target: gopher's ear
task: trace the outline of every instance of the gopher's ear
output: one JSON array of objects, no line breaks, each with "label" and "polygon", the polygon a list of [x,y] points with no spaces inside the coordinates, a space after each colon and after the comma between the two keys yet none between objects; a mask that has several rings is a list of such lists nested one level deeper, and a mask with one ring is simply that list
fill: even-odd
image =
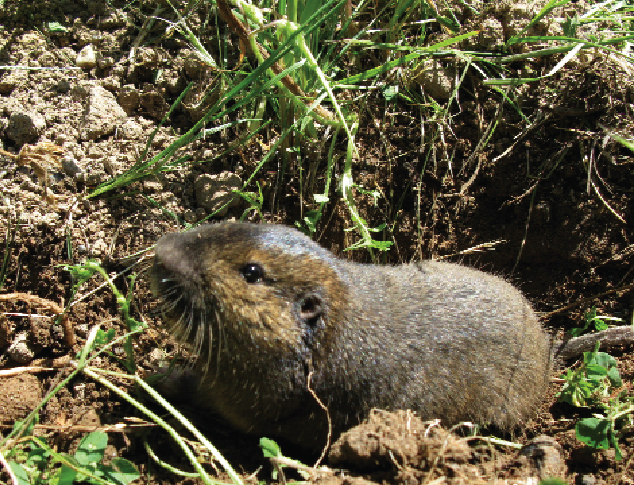
[{"label": "gopher's ear", "polygon": [[324,309],[324,305],[321,297],[315,294],[309,294],[302,297],[299,302],[299,314],[305,325],[309,325],[312,327],[316,326],[323,315]]},{"label": "gopher's ear", "polygon": [[296,311],[300,320],[305,326],[316,327],[319,323],[325,310],[323,301],[320,295],[314,292],[309,292],[298,296],[299,297],[296,303]]},{"label": "gopher's ear", "polygon": [[310,349],[314,349],[314,345],[319,345],[319,336],[324,329],[328,310],[324,299],[318,290],[313,289],[301,292],[297,296],[293,306],[296,321],[300,323],[302,328],[302,338],[306,346]]}]

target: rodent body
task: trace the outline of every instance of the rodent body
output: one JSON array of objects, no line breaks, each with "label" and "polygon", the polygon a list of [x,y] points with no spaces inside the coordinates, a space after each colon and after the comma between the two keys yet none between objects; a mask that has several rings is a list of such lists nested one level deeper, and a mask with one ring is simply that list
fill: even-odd
[{"label": "rodent body", "polygon": [[241,223],[222,223],[162,237],[156,247],[152,277],[154,293],[163,301],[163,313],[177,336],[191,343],[198,354],[203,380],[197,400],[241,430],[271,437],[280,437],[310,447],[324,446],[327,432],[326,414],[309,390],[309,386],[328,408],[335,435],[361,421],[372,408],[413,409],[423,418],[439,418],[448,425],[464,420],[491,423],[507,430],[524,422],[536,408],[546,391],[551,363],[550,341],[525,298],[519,291],[501,278],[455,264],[430,261],[396,266],[365,265],[340,260],[296,230],[282,226]]}]

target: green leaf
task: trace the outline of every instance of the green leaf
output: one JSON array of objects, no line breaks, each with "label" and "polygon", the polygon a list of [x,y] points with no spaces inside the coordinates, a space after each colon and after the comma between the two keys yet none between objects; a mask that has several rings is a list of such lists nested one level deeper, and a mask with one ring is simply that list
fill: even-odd
[{"label": "green leaf", "polygon": [[[21,431],[22,436],[33,436],[33,431],[35,426],[38,422],[39,419],[37,413],[28,423],[26,429]],[[24,420],[16,420],[13,425],[12,432],[15,432],[20,429],[24,426]]]},{"label": "green leaf", "polygon": [[574,15],[574,16],[566,18],[566,20],[561,24],[565,37],[577,37],[577,28],[581,25],[577,14]]},{"label": "green leaf", "polygon": [[105,345],[111,342],[115,338],[116,332],[114,328],[111,328],[106,332],[101,329],[98,330],[94,342],[96,346]]},{"label": "green leaf", "polygon": [[76,471],[66,465],[62,465],[61,470],[57,478],[57,485],[72,485],[77,475]]},{"label": "green leaf", "polygon": [[564,480],[554,477],[556,478],[548,478],[541,480],[540,479],[539,485],[566,485],[566,483]]},{"label": "green leaf", "polygon": [[48,29],[51,33],[64,33],[68,32],[68,29],[64,26],[58,22],[49,22],[45,25],[47,25]]},{"label": "green leaf", "polygon": [[391,102],[397,95],[398,97],[398,86],[386,86],[383,90],[383,96],[385,97],[386,101]]},{"label": "green leaf", "polygon": [[49,454],[47,450],[40,448],[33,448],[29,453],[27,458],[26,463],[31,466],[36,467],[41,470],[45,468]]},{"label": "green leaf", "polygon": [[634,152],[634,144],[632,141],[613,133],[609,135],[618,142],[633,152]]},{"label": "green leaf", "polygon": [[622,387],[623,384],[617,367],[613,367],[608,370],[608,372],[607,376],[610,381],[611,386],[614,387]]},{"label": "green leaf", "polygon": [[603,367],[603,368],[608,369],[616,366],[617,364],[616,359],[612,356],[604,352],[598,352],[592,355],[588,363]]},{"label": "green leaf", "polygon": [[576,426],[576,438],[591,447],[597,449],[608,449],[611,447],[610,442],[611,424],[609,419],[592,417],[593,418],[586,418],[579,421]]},{"label": "green leaf", "polygon": [[98,270],[98,263],[94,260],[88,260],[84,265],[80,266],[62,265],[63,268],[71,273],[71,277],[75,284],[75,288],[79,287],[86,281],[92,277]]},{"label": "green leaf", "polygon": [[30,485],[30,480],[28,475],[25,469],[20,464],[13,462],[9,462],[9,465],[13,473],[17,479],[19,485]]},{"label": "green leaf", "polygon": [[104,474],[110,480],[120,484],[125,485],[139,478],[140,474],[134,465],[129,461],[123,458],[117,457],[112,460],[112,466],[108,467],[103,467]]},{"label": "green leaf", "polygon": [[278,444],[274,441],[270,439],[264,437],[260,439],[259,445],[263,452],[265,458],[271,458],[283,456],[280,449]]},{"label": "green leaf", "polygon": [[586,370],[587,379],[595,383],[599,383],[602,378],[607,376],[607,368],[603,366],[595,364],[588,364]]},{"label": "green leaf", "polygon": [[379,241],[373,240],[371,247],[381,251],[388,251],[393,243],[392,241]]},{"label": "green leaf", "polygon": [[578,327],[580,328],[575,328],[570,330],[569,332],[572,337],[574,338],[578,337],[584,333],[587,327]]},{"label": "green leaf", "polygon": [[620,387],[622,383],[616,364],[616,360],[607,353],[598,352],[598,342],[593,352],[584,352],[583,363],[577,370],[568,370],[564,376],[566,382],[558,395],[559,400],[580,407],[595,405],[602,406],[600,398],[610,395],[610,387]]},{"label": "green leaf", "polygon": [[386,228],[387,224],[385,223],[383,223],[381,224],[375,228],[371,228],[369,227],[367,228],[369,232],[374,232],[378,233],[383,231]]},{"label": "green leaf", "polygon": [[108,440],[107,434],[102,432],[97,431],[91,433],[83,438],[75,454],[76,461],[84,466],[94,466],[101,461],[104,455]]},{"label": "green leaf", "polygon": [[609,435],[610,444],[611,444],[615,451],[615,460],[617,461],[621,461],[623,457],[620,449],[618,445],[618,441],[615,434],[613,430],[612,429]]},{"label": "green leaf", "polygon": [[[145,324],[136,320],[132,318],[128,318],[126,321],[127,326],[129,331],[131,332],[135,332],[145,327]],[[113,336],[114,338],[114,334],[113,332]],[[112,330],[114,329],[109,329]]]},{"label": "green leaf", "polygon": [[615,317],[601,316],[597,315],[596,308],[594,306],[584,314],[584,319],[585,323],[583,327],[573,329],[569,332],[574,338],[592,330],[601,331],[609,328],[607,321],[619,322],[623,320]]}]

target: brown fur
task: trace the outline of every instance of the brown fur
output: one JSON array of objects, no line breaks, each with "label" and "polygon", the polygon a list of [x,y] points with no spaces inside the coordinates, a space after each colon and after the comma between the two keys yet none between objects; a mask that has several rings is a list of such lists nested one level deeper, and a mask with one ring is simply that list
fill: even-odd
[{"label": "brown fur", "polygon": [[[176,335],[194,345],[203,379],[198,401],[240,429],[257,434],[288,439],[308,447],[323,446],[327,430],[325,414],[308,390],[307,377],[312,372],[311,387],[328,407],[335,434],[358,423],[373,408],[416,410],[423,418],[441,418],[447,425],[465,420],[495,424],[507,430],[523,423],[535,409],[546,389],[551,362],[549,340],[523,295],[507,282],[489,274],[455,264],[430,261],[400,266],[381,266],[350,263],[337,258],[294,229],[281,226],[240,223],[222,223],[162,237],[157,244],[152,278],[155,294],[162,299],[164,315]],[[248,282],[248,270],[256,263],[263,271],[261,280]]]}]

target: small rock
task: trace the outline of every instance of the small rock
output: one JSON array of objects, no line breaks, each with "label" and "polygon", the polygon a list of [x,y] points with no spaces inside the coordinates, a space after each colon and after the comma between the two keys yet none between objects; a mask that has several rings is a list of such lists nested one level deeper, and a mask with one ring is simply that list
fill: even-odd
[{"label": "small rock", "polygon": [[119,132],[122,138],[130,140],[131,139],[140,139],[143,135],[143,127],[133,119],[128,119],[120,128]]},{"label": "small rock", "polygon": [[188,49],[182,49],[179,55],[183,61],[183,67],[186,75],[191,79],[197,80],[201,79],[205,71],[208,67],[202,61],[199,55],[195,51]]},{"label": "small rock", "polygon": [[567,471],[567,467],[563,459],[560,445],[554,438],[547,436],[538,436],[532,440],[520,450],[520,461],[528,460],[528,465],[532,471],[532,475],[538,476],[541,480],[554,477],[564,478]]},{"label": "small rock", "polygon": [[[89,325],[85,323],[80,323],[82,324],[76,324],[74,328],[75,328],[76,333],[80,336],[85,338],[87,337],[90,330],[90,329]],[[86,249],[85,245],[79,245],[83,247],[83,249],[81,252],[78,246],[78,252],[85,253],[86,253]]]},{"label": "small rock", "polygon": [[123,85],[118,95],[118,102],[126,112],[129,116],[137,110],[140,105],[140,90],[136,88],[133,84]]},{"label": "small rock", "polygon": [[117,165],[115,160],[113,160],[113,157],[107,157],[103,159],[103,167],[105,171],[108,175],[113,176],[116,174],[116,165]]},{"label": "small rock", "polygon": [[183,216],[186,223],[192,224],[196,222],[196,215],[194,211],[190,210],[186,210]]},{"label": "small rock", "polygon": [[143,90],[140,96],[140,105],[147,113],[151,117],[158,120],[162,119],[169,110],[170,106],[165,100],[165,94],[157,87],[149,84],[143,85]]},{"label": "small rock", "polygon": [[53,322],[53,320],[37,318],[32,318],[29,327],[29,347],[36,353],[38,353],[51,344],[51,333]]},{"label": "small rock", "polygon": [[115,76],[109,76],[102,79],[101,82],[102,87],[111,92],[115,93],[119,91],[121,87],[121,79]]},{"label": "small rock", "polygon": [[69,92],[71,87],[71,83],[66,79],[62,79],[57,83],[56,88],[56,89],[59,93],[64,94]]},{"label": "small rock", "polygon": [[75,400],[76,399],[81,400],[85,399],[86,395],[86,384],[84,383],[78,383],[73,387]]},{"label": "small rock", "polygon": [[96,171],[88,174],[82,173],[78,174],[77,178],[79,181],[83,181],[86,185],[91,186],[96,186],[102,183],[105,179],[105,173]]},{"label": "small rock", "polygon": [[103,17],[100,17],[100,23],[102,28],[107,29],[113,29],[126,26],[127,25],[133,25],[132,21],[129,14],[123,9],[108,11]]},{"label": "small rock", "polygon": [[156,365],[156,366],[165,364],[166,354],[164,350],[159,348],[155,348],[150,351],[147,357],[151,365]]},{"label": "small rock", "polygon": [[100,69],[106,69],[112,67],[115,63],[114,59],[111,57],[100,57],[97,61],[97,63]]},{"label": "small rock", "polygon": [[73,96],[81,98],[86,97],[85,102],[85,108],[83,116],[83,124],[80,135],[83,140],[94,140],[106,135],[114,133],[115,129],[127,119],[127,114],[117,102],[114,95],[101,86],[95,84],[91,82],[78,83],[73,89]]},{"label": "small rock", "polygon": [[597,481],[597,478],[592,475],[586,474],[579,477],[579,481],[581,485],[596,485]]},{"label": "small rock", "polygon": [[502,24],[500,21],[494,18],[485,18],[482,22],[479,32],[480,34],[478,39],[481,45],[485,45],[487,50],[493,50],[502,47],[504,43],[504,32]]},{"label": "small rock", "polygon": [[46,122],[43,116],[37,113],[25,111],[16,111],[11,114],[9,122],[8,133],[8,137],[20,145],[26,143],[31,143],[36,141],[46,128]]},{"label": "small rock", "polygon": [[415,71],[413,81],[422,85],[427,93],[434,99],[448,99],[453,92],[455,79],[455,71],[444,66],[434,59],[423,61],[420,68]]},{"label": "small rock", "polygon": [[144,180],[143,183],[144,193],[158,193],[162,191],[163,190],[163,186],[159,181],[153,180]]},{"label": "small rock", "polygon": [[25,84],[28,80],[27,71],[22,69],[15,69],[10,71],[6,74],[0,78],[0,94],[8,95],[17,87]]},{"label": "small rock", "polygon": [[55,67],[56,65],[57,59],[56,55],[51,52],[46,51],[41,54],[38,60],[39,64],[44,67]]},{"label": "small rock", "polygon": [[[216,175],[201,175],[196,181],[194,185],[198,206],[204,208],[209,214],[219,210],[216,215],[221,216],[225,216],[229,208],[237,205],[241,202],[241,198],[232,191],[242,188],[242,181],[238,175],[230,172],[223,172]],[[229,203],[226,207],[222,206]]]},{"label": "small rock", "polygon": [[83,171],[78,165],[76,161],[72,155],[68,154],[64,157],[61,163],[62,169],[66,175],[70,177],[74,177]]},{"label": "small rock", "polygon": [[6,355],[14,362],[18,364],[26,364],[32,361],[35,356],[35,352],[28,346],[28,334],[25,332],[21,332],[16,335],[13,341],[7,350]]},{"label": "small rock", "polygon": [[198,221],[200,221],[204,219],[207,215],[207,211],[204,208],[200,207],[196,209],[196,217]]},{"label": "small rock", "polygon": [[76,61],[76,65],[81,68],[84,69],[84,68],[89,69],[94,68],[97,64],[97,57],[92,44],[88,44],[81,50],[77,56]]},{"label": "small rock", "polygon": [[68,346],[70,341],[74,341],[74,335],[71,335],[66,338],[66,333],[64,327],[61,325],[56,324],[52,324],[50,328],[50,338],[52,342],[59,343],[65,346]]},{"label": "small rock", "polygon": [[[9,345],[10,341],[11,331],[8,320],[4,315],[0,314],[0,348],[3,348]],[[8,205],[7,203],[3,205]]]},{"label": "small rock", "polygon": [[0,381],[0,409],[2,413],[3,420],[7,422],[13,422],[19,419],[23,419],[39,404],[42,399],[42,391],[41,384],[37,377],[30,374],[23,374],[13,377],[3,377]]},{"label": "small rock", "polygon": [[72,413],[73,419],[74,419],[73,423],[78,426],[89,426],[97,428],[101,426],[101,421],[99,416],[97,412],[94,408],[94,404],[89,403],[85,405],[81,405],[73,406]]}]

